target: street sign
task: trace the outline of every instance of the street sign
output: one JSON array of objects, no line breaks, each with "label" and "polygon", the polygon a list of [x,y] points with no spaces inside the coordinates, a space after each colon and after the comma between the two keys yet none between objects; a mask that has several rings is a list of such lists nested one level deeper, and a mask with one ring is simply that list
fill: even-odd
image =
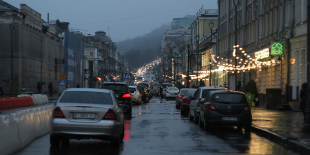
[{"label": "street sign", "polygon": [[59,80],[59,86],[66,86],[66,80]]},{"label": "street sign", "polygon": [[165,67],[165,70],[168,70],[168,67]]},{"label": "street sign", "polygon": [[132,74],[130,73],[125,73],[125,79],[128,80],[132,79]]},{"label": "street sign", "polygon": [[130,80],[129,83],[130,86],[134,85],[134,81]]},{"label": "street sign", "polygon": [[65,91],[65,87],[63,86],[59,86],[59,90],[58,88],[59,93],[63,93]]},{"label": "street sign", "polygon": [[62,73],[59,79],[64,80],[66,80],[66,75],[65,77],[64,73]]}]

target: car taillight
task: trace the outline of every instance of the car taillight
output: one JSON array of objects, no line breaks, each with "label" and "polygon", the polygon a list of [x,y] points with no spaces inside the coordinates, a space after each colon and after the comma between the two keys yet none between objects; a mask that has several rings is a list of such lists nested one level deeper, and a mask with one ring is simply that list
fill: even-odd
[{"label": "car taillight", "polygon": [[216,110],[213,104],[212,103],[208,103],[207,106],[210,111],[216,111]]},{"label": "car taillight", "polygon": [[63,113],[60,108],[61,107],[56,107],[53,112],[53,118],[65,118],[64,114]]},{"label": "car taillight", "polygon": [[251,110],[250,106],[248,104],[244,109],[243,113],[244,112],[247,112]]},{"label": "car taillight", "polygon": [[200,107],[201,105],[200,100],[201,102],[201,98],[200,97],[197,103],[197,107]]},{"label": "car taillight", "polygon": [[182,98],[182,96],[179,96],[179,98]]},{"label": "car taillight", "polygon": [[168,90],[167,93],[169,93]]},{"label": "car taillight", "polygon": [[115,112],[111,109],[109,109],[106,113],[104,117],[103,116],[102,120],[116,120],[116,116]]},{"label": "car taillight", "polygon": [[122,97],[126,98],[131,97],[131,94],[127,93],[125,95],[124,93]]}]

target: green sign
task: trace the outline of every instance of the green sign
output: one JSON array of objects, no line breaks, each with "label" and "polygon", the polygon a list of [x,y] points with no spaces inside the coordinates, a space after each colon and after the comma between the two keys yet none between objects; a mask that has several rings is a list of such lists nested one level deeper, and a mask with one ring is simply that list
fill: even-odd
[{"label": "green sign", "polygon": [[271,55],[282,55],[283,53],[283,47],[281,43],[273,43],[271,46]]},{"label": "green sign", "polygon": [[263,60],[270,59],[270,53],[269,48],[264,48],[266,49],[263,49],[259,51],[255,52],[255,59],[258,60]]}]

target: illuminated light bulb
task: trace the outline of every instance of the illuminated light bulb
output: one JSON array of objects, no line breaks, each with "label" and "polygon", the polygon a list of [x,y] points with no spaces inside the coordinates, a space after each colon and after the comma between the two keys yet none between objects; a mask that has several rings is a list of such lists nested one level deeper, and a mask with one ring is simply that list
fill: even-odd
[{"label": "illuminated light bulb", "polygon": [[251,56],[249,59],[252,60]]},{"label": "illuminated light bulb", "polygon": [[245,72],[245,70],[242,71]]},{"label": "illuminated light bulb", "polygon": [[228,59],[225,60],[228,61]]},{"label": "illuminated light bulb", "polygon": [[233,48],[237,47],[235,46],[234,44]]},{"label": "illuminated light bulb", "polygon": [[219,58],[219,56],[216,57]]},{"label": "illuminated light bulb", "polygon": [[236,45],[236,47],[239,47],[239,45]]},{"label": "illuminated light bulb", "polygon": [[249,58],[250,58],[250,55],[246,56]]},{"label": "illuminated light bulb", "polygon": [[240,47],[239,50],[242,50],[244,48]]},{"label": "illuminated light bulb", "polygon": [[234,73],[234,71],[231,72]]},{"label": "illuminated light bulb", "polygon": [[245,53],[244,49],[243,51],[242,49],[242,53]]},{"label": "illuminated light bulb", "polygon": [[248,53],[244,53],[244,56],[248,55],[246,54]]},{"label": "illuminated light bulb", "polygon": [[220,59],[223,60],[223,58]]},{"label": "illuminated light bulb", "polygon": [[240,65],[242,62],[239,62]]},{"label": "illuminated light bulb", "polygon": [[239,59],[239,57],[236,57],[236,59]]}]

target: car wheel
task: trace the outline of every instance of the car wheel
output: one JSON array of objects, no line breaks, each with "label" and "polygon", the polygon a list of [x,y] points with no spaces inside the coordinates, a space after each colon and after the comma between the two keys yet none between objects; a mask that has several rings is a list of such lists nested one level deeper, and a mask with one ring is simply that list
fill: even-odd
[{"label": "car wheel", "polygon": [[181,115],[184,115],[184,111],[181,105],[180,107],[180,109],[181,113],[180,111]]},{"label": "car wheel", "polygon": [[120,136],[116,137],[111,140],[111,145],[115,147],[119,147],[120,145]]},{"label": "car wheel", "polygon": [[180,105],[179,107],[176,103],[176,109],[180,109]]},{"label": "car wheel", "polygon": [[246,133],[250,133],[251,131],[251,125],[247,126],[244,126],[245,132]]},{"label": "car wheel", "polygon": [[194,115],[194,120],[195,124],[199,123],[199,119],[198,121],[199,118],[197,118],[195,112]]},{"label": "car wheel", "polygon": [[199,115],[199,126],[200,128],[204,128],[204,125]]},{"label": "car wheel", "polygon": [[189,120],[191,120],[192,122],[193,118],[191,115],[191,112],[189,110]]},{"label": "car wheel", "polygon": [[69,146],[70,142],[68,138],[63,138],[62,141],[62,146],[67,147]]},{"label": "car wheel", "polygon": [[61,141],[60,137],[56,136],[54,136],[50,135],[50,143],[52,147],[58,147],[60,143],[60,139]]},{"label": "car wheel", "polygon": [[206,132],[208,129],[208,125],[206,121],[206,117],[203,124],[203,127]]}]

